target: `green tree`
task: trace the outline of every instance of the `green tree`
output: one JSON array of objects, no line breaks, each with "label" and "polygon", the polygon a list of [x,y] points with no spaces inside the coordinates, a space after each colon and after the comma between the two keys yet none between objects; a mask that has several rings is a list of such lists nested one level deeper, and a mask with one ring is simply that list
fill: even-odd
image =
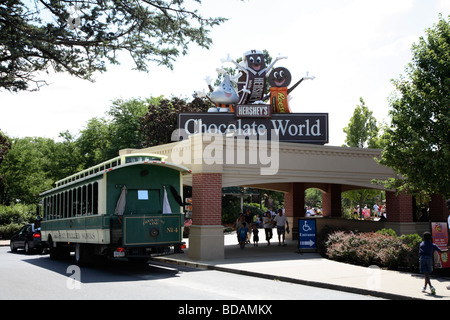
[{"label": "green tree", "polygon": [[[78,139],[76,139],[75,143],[78,149],[80,155],[83,168],[87,168],[112,158],[111,153],[112,153],[109,122],[103,118],[95,117],[89,120],[85,128],[81,130]],[[117,151],[114,154],[115,157],[117,155]]]},{"label": "green tree", "polygon": [[319,189],[313,188],[309,188],[305,190],[305,195],[304,197],[305,205],[311,207],[322,207],[322,193]]},{"label": "green tree", "polygon": [[206,112],[211,105],[212,104],[200,98],[194,98],[194,100],[189,103],[182,99],[173,96],[171,100],[165,99],[160,99],[149,104],[147,113],[141,119],[140,131],[143,139],[142,144],[143,147],[148,147],[173,142],[171,139],[173,131],[177,128],[177,115],[181,112]]},{"label": "green tree", "polygon": [[388,181],[387,187],[395,187],[399,190],[416,191],[439,194],[445,197],[450,197],[450,51],[450,23],[440,16],[439,22],[426,31],[426,37],[421,37],[418,43],[412,46],[413,59],[406,69],[406,77],[402,76],[397,80],[393,81],[397,91],[396,95],[392,97],[390,102],[391,108],[390,115],[392,120],[383,137],[384,149],[380,163],[395,170],[401,178]]},{"label": "green tree", "polygon": [[376,148],[380,147],[379,142],[378,134],[379,130],[378,125],[376,120],[373,116],[373,114],[365,104],[363,98],[360,98],[360,104],[355,109],[353,115],[350,119],[348,126],[342,130],[347,134],[345,142],[347,147],[362,148]]},{"label": "green tree", "polygon": [[362,208],[367,204],[372,211],[372,205],[379,202],[379,197],[382,191],[374,189],[361,189],[359,190],[354,190],[346,191],[342,193],[342,199],[345,203],[347,201],[350,207],[354,207],[358,205]]},{"label": "green tree", "polygon": [[10,151],[0,167],[0,174],[4,177],[5,183],[0,193],[0,203],[8,205],[17,202],[21,202],[30,204],[37,203],[40,193],[51,188],[54,180],[50,175],[48,170],[50,162],[48,157],[51,157],[50,148],[54,142],[50,139],[38,138],[21,138],[19,139],[12,139],[12,146]]},{"label": "green tree", "polygon": [[[342,130],[347,134],[345,142],[346,142],[345,146],[356,148],[380,148],[379,135],[379,127],[373,114],[366,105],[362,97],[360,99],[360,104],[356,107],[347,127]],[[380,194],[380,191],[372,189],[362,189],[358,190],[353,190],[341,193],[343,201],[353,207],[356,203],[361,209],[368,202],[376,202],[375,197]]]},{"label": "green tree", "polygon": [[89,120],[85,128],[81,130],[78,138],[75,142],[81,157],[81,162],[84,168],[87,168],[112,158],[118,156],[119,150],[127,148],[140,148],[142,143],[142,138],[139,130],[140,126],[140,119],[146,114],[148,106],[151,101],[155,101],[154,98],[146,99],[137,99],[133,98],[128,100],[118,99],[113,101],[110,109],[107,113],[105,117],[101,118],[96,117]]},{"label": "green tree", "polygon": [[[5,158],[11,147],[11,144],[6,136],[2,134],[1,130],[0,132],[0,165]],[[4,174],[1,173],[1,170],[0,172],[0,194],[2,194],[6,187],[6,182]],[[1,195],[0,197],[0,202],[1,200]]]},{"label": "green tree", "polygon": [[7,137],[3,135],[1,131],[0,132],[0,164],[4,159],[9,151],[9,150],[11,147],[11,143],[9,142]]},{"label": "green tree", "polygon": [[127,1],[105,0],[79,1],[71,0],[5,0],[0,3],[0,88],[11,91],[30,90],[30,82],[39,86],[46,83],[36,78],[38,72],[48,70],[51,66],[55,72],[66,72],[79,78],[91,80],[94,71],[106,71],[106,63],[119,64],[118,57],[119,52],[126,52],[132,57],[136,70],[147,71],[149,61],[172,68],[172,64],[178,56],[187,54],[191,42],[203,48],[209,48],[212,43],[209,33],[213,27],[223,23],[226,19],[220,17],[216,18],[203,17],[197,10],[185,9],[193,6],[196,1],[201,6],[201,0],[143,0]]},{"label": "green tree", "polygon": [[53,140],[49,140],[49,149],[47,155],[48,160],[44,168],[48,173],[50,177],[56,181],[73,174],[83,169],[83,163],[81,157],[80,151],[77,146],[75,137],[68,131],[60,133],[59,137],[62,141],[58,142],[54,142]]},{"label": "green tree", "polygon": [[113,104],[108,113],[112,118],[110,125],[112,149],[117,154],[120,149],[129,148],[140,148],[143,140],[139,130],[140,124],[140,120],[146,113],[151,99],[135,99],[125,100],[120,99],[113,101]]}]

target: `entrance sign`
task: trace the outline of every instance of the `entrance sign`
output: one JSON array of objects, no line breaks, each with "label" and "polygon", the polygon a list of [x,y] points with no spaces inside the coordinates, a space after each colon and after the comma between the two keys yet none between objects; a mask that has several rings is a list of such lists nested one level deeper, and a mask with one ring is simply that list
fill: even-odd
[{"label": "entrance sign", "polygon": [[[207,99],[214,104],[208,110],[208,114],[202,113],[180,113],[178,120],[178,141],[183,139],[192,134],[204,133],[217,134],[226,134],[228,138],[234,137],[243,138],[261,137],[267,140],[271,139],[280,142],[307,143],[323,145],[328,143],[328,114],[318,113],[292,113],[288,102],[290,98],[289,94],[301,83],[305,80],[315,80],[308,73],[292,86],[288,88],[292,80],[292,76],[288,69],[281,66],[274,68],[275,63],[288,57],[278,57],[266,66],[266,53],[258,49],[245,52],[241,64],[229,58],[220,61],[234,64],[239,74],[233,77],[224,67],[216,69],[222,79],[221,84],[213,89],[210,76],[206,78],[208,85],[209,92],[201,91],[196,91],[196,97]],[[266,91],[267,81],[270,87]]]},{"label": "entrance sign", "polygon": [[308,249],[317,249],[317,244],[316,223],[316,219],[312,219],[300,218],[299,221],[299,250]]},{"label": "entrance sign", "polygon": [[178,116],[178,129],[188,135],[200,133],[227,134],[233,133],[237,136],[259,136],[266,135],[268,140],[270,139],[271,129],[278,133],[280,143],[281,142],[309,143],[322,145],[328,143],[328,114],[324,113],[298,113],[272,114],[271,118],[253,118],[247,117],[237,118],[233,113],[180,113]]},{"label": "entrance sign", "polygon": [[[431,227],[433,243],[437,245],[441,249],[447,249],[448,239],[448,229],[447,222],[431,222]],[[448,255],[448,252],[436,252],[435,256],[434,263],[435,268],[450,268],[450,263]]]}]

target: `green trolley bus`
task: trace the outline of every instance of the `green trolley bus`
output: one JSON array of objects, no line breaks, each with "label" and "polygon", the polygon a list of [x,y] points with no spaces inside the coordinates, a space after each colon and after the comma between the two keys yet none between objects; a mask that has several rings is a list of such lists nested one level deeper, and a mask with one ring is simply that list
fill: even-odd
[{"label": "green trolley bus", "polygon": [[122,155],[56,182],[56,187],[41,194],[43,210],[43,218],[41,222],[41,239],[48,245],[51,259],[59,259],[75,251],[75,262],[80,265],[87,263],[96,255],[139,260],[146,260],[152,255],[179,252],[183,244],[182,239],[184,220],[182,201],[183,176],[190,173],[190,169],[164,161],[166,157],[154,154],[129,154]]}]

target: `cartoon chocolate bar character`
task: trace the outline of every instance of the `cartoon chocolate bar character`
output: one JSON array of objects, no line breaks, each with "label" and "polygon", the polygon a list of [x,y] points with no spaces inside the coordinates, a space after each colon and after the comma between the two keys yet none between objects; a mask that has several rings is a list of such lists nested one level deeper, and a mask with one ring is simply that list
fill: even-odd
[{"label": "cartoon chocolate bar character", "polygon": [[239,64],[228,57],[226,60],[222,60],[222,62],[230,62],[236,65],[240,70],[244,72],[239,78],[237,83],[238,87],[238,92],[240,99],[238,104],[251,104],[263,100],[265,88],[265,79],[267,74],[272,68],[278,60],[286,58],[287,57],[277,57],[267,68],[265,61],[263,51],[253,50],[244,53],[244,64]]}]

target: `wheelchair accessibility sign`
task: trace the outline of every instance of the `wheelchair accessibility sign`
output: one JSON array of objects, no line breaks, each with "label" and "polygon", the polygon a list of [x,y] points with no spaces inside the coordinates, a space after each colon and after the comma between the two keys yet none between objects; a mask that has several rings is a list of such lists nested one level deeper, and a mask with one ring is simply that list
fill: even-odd
[{"label": "wheelchair accessibility sign", "polygon": [[306,249],[313,249],[313,250],[317,249],[317,245],[316,224],[316,219],[304,219],[300,218],[299,221],[299,250]]}]

